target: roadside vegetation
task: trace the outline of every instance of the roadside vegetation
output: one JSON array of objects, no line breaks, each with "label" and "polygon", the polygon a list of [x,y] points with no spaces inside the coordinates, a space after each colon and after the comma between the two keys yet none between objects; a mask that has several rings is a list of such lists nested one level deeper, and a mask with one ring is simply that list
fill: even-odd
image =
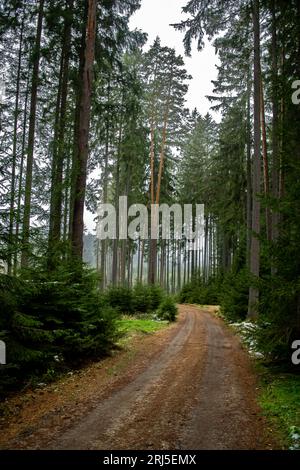
[{"label": "roadside vegetation", "polygon": [[159,321],[150,316],[145,318],[135,318],[127,316],[123,316],[120,320],[117,320],[117,328],[122,337],[129,337],[129,338],[133,335],[137,333],[147,334],[151,334],[156,332],[168,325],[168,321]]},{"label": "roadside vegetation", "polygon": [[[181,33],[186,56],[193,54],[195,41],[200,52],[208,37],[218,56],[217,73],[209,99],[212,111],[220,113],[218,120],[213,113],[202,114],[188,99],[191,79],[184,58],[157,37],[147,45],[147,34],[139,28],[131,30],[130,18],[145,4],[139,0],[55,0],[51,1],[0,0],[0,61],[3,71],[0,78],[0,273],[0,339],[7,351],[7,364],[0,366],[0,394],[31,386],[38,380],[53,380],[57,375],[109,354],[122,333],[151,329],[176,319],[177,309],[172,296],[178,293],[179,303],[218,304],[226,321],[239,325],[248,336],[248,345],[272,375],[274,366],[280,371],[268,385],[262,400],[265,410],[279,417],[288,434],[298,435],[298,418],[293,409],[300,408],[297,371],[291,366],[291,344],[300,338],[300,157],[299,153],[300,119],[299,79],[300,75],[300,0],[279,1],[245,0],[188,0],[173,27]],[[187,228],[194,230],[199,221],[193,208],[189,223],[169,215],[169,237],[160,237],[161,222],[134,226],[134,237],[122,236],[122,213],[128,221],[132,217],[120,203],[125,196],[128,208],[139,205],[148,210],[153,205],[204,205],[202,236],[191,245]],[[107,217],[100,216],[103,206],[114,206],[116,223],[111,237],[102,237]],[[85,209],[96,217],[96,236],[86,232]],[[279,375],[287,377],[284,387]],[[86,268],[87,260],[96,271]]]},{"label": "roadside vegetation", "polygon": [[270,363],[279,364],[283,366],[291,366],[291,344],[300,337],[298,318],[296,314],[297,300],[296,294],[297,290],[295,283],[273,282],[267,277],[258,281],[260,285],[264,284],[257,308],[259,313],[255,321],[251,321],[248,316],[248,296],[249,286],[253,280],[244,268],[241,272],[230,272],[204,280],[200,273],[194,275],[193,279],[183,287],[177,297],[178,302],[205,305],[219,305],[222,317],[230,323],[241,323],[249,326],[253,340],[257,345],[258,350],[263,354]]},{"label": "roadside vegetation", "polygon": [[279,369],[267,367],[261,364],[258,368],[261,380],[261,389],[259,402],[264,414],[279,432],[282,437],[284,447],[291,450],[300,450],[300,375]]},{"label": "roadside vegetation", "polygon": [[148,333],[153,333],[171,321],[176,321],[177,308],[172,298],[167,296],[161,288],[155,285],[151,286],[137,285],[133,288],[114,287],[102,293],[98,288],[99,277],[95,272],[87,268],[75,268],[68,265],[51,275],[41,268],[24,272],[21,279],[0,275],[0,300],[4,313],[1,317],[0,331],[9,351],[8,364],[0,367],[0,395],[41,382],[49,381],[73,368],[81,367],[88,361],[97,360],[110,352],[121,336],[133,331]]},{"label": "roadside vegetation", "polygon": [[[266,304],[266,297],[262,296],[260,306],[260,315],[256,322],[252,322],[247,319],[248,297],[248,285],[249,279],[245,271],[236,276],[230,274],[210,280],[206,284],[200,275],[195,276],[191,282],[183,287],[177,299],[181,303],[207,305],[219,305],[218,315],[238,333],[251,356],[255,362],[255,366],[260,382],[259,403],[263,412],[281,439],[283,447],[294,450],[300,449],[300,380],[299,367],[292,365],[291,358],[292,353],[291,346],[296,331],[291,326],[290,318],[287,310],[285,319],[277,313],[283,310],[283,303],[275,305],[275,299],[278,295],[279,289],[274,285],[272,306],[273,317],[269,308]],[[282,301],[284,297],[281,285]]]}]

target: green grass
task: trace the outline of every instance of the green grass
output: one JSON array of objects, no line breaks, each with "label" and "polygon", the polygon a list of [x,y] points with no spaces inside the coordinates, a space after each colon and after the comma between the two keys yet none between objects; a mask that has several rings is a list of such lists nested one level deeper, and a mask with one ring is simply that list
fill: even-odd
[{"label": "green grass", "polygon": [[118,331],[119,331],[120,338],[117,344],[126,352],[122,359],[117,362],[117,364],[107,370],[109,375],[117,375],[128,367],[136,355],[137,349],[132,346],[131,340],[133,336],[137,334],[144,335],[152,334],[161,329],[166,327],[169,323],[165,321],[156,321],[152,319],[150,315],[144,315],[145,318],[140,318],[123,315],[117,322]]},{"label": "green grass", "polygon": [[157,321],[152,319],[148,317],[144,319],[140,318],[132,318],[127,316],[123,316],[118,322],[118,328],[119,332],[123,335],[129,336],[135,333],[152,334],[168,325],[168,322],[164,321]]},{"label": "green grass", "polygon": [[[260,379],[260,390],[258,398],[263,413],[266,417],[276,434],[279,442],[283,448],[290,449],[300,449],[300,374],[288,372],[281,367],[273,365],[261,359],[255,358],[255,368]],[[247,350],[249,350],[249,342],[246,336],[240,330],[233,326],[223,313],[220,311],[216,313],[236,333],[238,333]],[[253,334],[251,334],[249,339],[253,338]]]},{"label": "green grass", "polygon": [[264,372],[262,372],[262,389],[260,397],[260,404],[264,414],[276,427],[282,437],[284,447],[294,449],[300,449],[300,375],[286,373],[274,372],[269,369],[264,368]]}]

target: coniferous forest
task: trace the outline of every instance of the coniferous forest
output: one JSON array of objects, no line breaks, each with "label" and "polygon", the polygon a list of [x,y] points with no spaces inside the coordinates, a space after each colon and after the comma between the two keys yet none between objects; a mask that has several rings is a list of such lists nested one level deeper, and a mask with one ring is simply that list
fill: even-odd
[{"label": "coniferous forest", "polygon": [[[248,344],[254,345],[265,389],[262,400],[269,413],[280,391],[266,388],[284,376],[286,381],[280,383],[291,414],[271,410],[274,415],[279,414],[287,441],[281,447],[291,446],[291,435],[300,435],[299,394],[300,296],[300,3],[296,0],[186,0],[173,30],[180,32],[186,55],[201,64],[201,53],[209,40],[218,56],[217,76],[209,99],[212,113],[186,105],[186,98],[192,78],[186,68],[185,59],[158,37],[149,44],[146,31],[130,28],[130,20],[144,4],[142,0],[0,0],[0,341],[6,357],[0,366],[0,397],[6,399],[35,388],[38,383],[52,383],[73,372],[103,361],[120,347],[131,321],[155,323],[177,329],[188,305],[217,306],[218,320],[233,326]],[[152,238],[151,229],[140,226],[136,238],[120,237],[120,221],[124,211],[119,199],[126,196],[129,205],[150,208],[154,205],[204,204],[203,234],[192,251],[187,236],[178,236],[178,227],[170,217],[170,239]],[[101,216],[98,207],[102,204],[113,206],[116,214],[115,237],[99,238]],[[93,233],[84,217],[87,211],[93,215],[96,229]]]}]

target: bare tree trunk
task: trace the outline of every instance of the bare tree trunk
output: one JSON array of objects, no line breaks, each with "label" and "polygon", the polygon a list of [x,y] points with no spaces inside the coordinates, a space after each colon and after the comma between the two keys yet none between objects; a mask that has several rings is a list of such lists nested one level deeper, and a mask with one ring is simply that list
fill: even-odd
[{"label": "bare tree trunk", "polygon": [[121,247],[120,266],[120,273],[121,285],[125,286],[125,280],[126,262],[126,254],[128,241],[124,240],[122,240],[121,243]]},{"label": "bare tree trunk", "polygon": [[207,279],[207,261],[208,243],[208,216],[206,216],[205,219],[204,239],[204,248],[203,267],[203,279],[205,283]]},{"label": "bare tree trunk", "polygon": [[183,256],[184,256],[183,260],[184,264],[184,268],[183,279],[184,286],[186,283],[186,277],[187,265],[186,260],[187,262],[186,251],[186,241],[184,241],[183,252],[184,252]]},{"label": "bare tree trunk", "polygon": [[82,83],[82,78],[84,74],[86,39],[86,31],[88,8],[88,3],[84,3],[83,24],[81,34],[81,41],[79,53],[79,62],[76,80],[76,89],[74,117],[73,138],[73,150],[72,154],[71,177],[70,191],[69,210],[69,240],[72,249],[74,211],[75,203],[77,176],[79,170],[78,145],[80,122],[81,102],[81,98],[83,90]]},{"label": "bare tree trunk", "polygon": [[115,185],[116,189],[115,199],[116,215],[117,220],[116,227],[116,238],[113,242],[113,254],[112,275],[112,282],[115,286],[118,282],[118,257],[119,235],[119,217],[120,211],[119,207],[120,183],[120,172],[121,144],[123,128],[123,121],[122,116],[119,124],[118,145],[117,150],[116,173],[116,181]]},{"label": "bare tree trunk", "polygon": [[[151,208],[155,203],[155,129],[156,125],[154,117],[154,99],[152,105],[151,127],[150,156],[150,194]],[[148,281],[150,284],[154,284],[156,280],[156,265],[157,251],[156,240],[152,240],[150,237],[148,260]],[[152,220],[152,212],[151,215],[151,223],[153,223]]]},{"label": "bare tree trunk", "polygon": [[[21,221],[21,207],[23,180],[24,162],[25,154],[26,138],[27,116],[28,108],[29,86],[29,73],[28,75],[27,84],[26,88],[24,110],[23,122],[22,131],[22,145],[21,154],[20,171],[18,177],[19,178],[18,185],[18,197],[17,204],[16,225],[16,229],[15,236],[18,247],[19,247],[19,233]],[[14,274],[16,274],[18,263],[18,248],[14,254]]]},{"label": "bare tree trunk", "polygon": [[[272,132],[272,196],[277,200],[279,196],[279,145],[278,141],[279,129],[279,115],[278,92],[278,63],[277,40],[277,29],[276,10],[277,0],[271,0],[272,26],[272,45],[271,49],[272,59]],[[272,241],[275,242],[278,238],[278,228],[279,218],[278,211],[274,210],[272,212]],[[272,272],[274,272],[274,267],[272,267]]]},{"label": "bare tree trunk", "polygon": [[[195,262],[194,251],[191,251],[191,271],[192,277],[194,276],[195,272]],[[193,226],[192,228],[194,228]]]},{"label": "bare tree trunk", "polygon": [[[165,156],[165,149],[166,145],[167,131],[170,108],[171,84],[168,91],[168,93],[164,118],[161,148],[160,152],[159,167],[157,182],[155,202],[158,206],[160,202],[161,184],[163,172]],[[149,284],[155,284],[157,275],[157,241],[151,239],[150,243],[149,264]],[[151,132],[151,203],[154,204],[154,193],[155,189],[154,176],[154,134],[152,137],[152,129]],[[152,218],[152,224],[156,224],[159,222]]]},{"label": "bare tree trunk", "polygon": [[37,95],[39,74],[42,28],[43,24],[44,6],[44,0],[40,0],[39,6],[35,44],[33,51],[34,62],[33,63],[32,81],[31,96],[28,137],[27,160],[26,170],[25,193],[23,224],[21,266],[25,268],[28,264],[29,248],[30,226],[31,204],[32,181],[33,171],[34,149],[36,117],[37,99]]},{"label": "bare tree trunk", "polygon": [[165,242],[166,241],[162,240],[161,249],[160,270],[160,286],[162,287],[164,286],[165,268]]},{"label": "bare tree trunk", "polygon": [[188,255],[187,253],[188,258],[187,271],[187,281],[189,282],[191,279],[190,261],[190,253],[191,253],[189,249],[188,251]]},{"label": "bare tree trunk", "polygon": [[160,157],[159,169],[158,178],[156,196],[156,204],[160,204],[161,185],[165,156],[165,150],[167,134],[167,130],[168,122],[170,107],[170,96],[171,90],[169,90],[169,95],[167,99],[166,111],[165,113],[163,129]]},{"label": "bare tree trunk", "polygon": [[139,282],[140,276],[140,270],[141,254],[141,239],[139,239],[138,242],[138,249],[137,266],[137,282]]},{"label": "bare tree trunk", "polygon": [[251,238],[252,236],[252,172],[251,149],[251,101],[250,103],[251,86],[250,77],[248,77],[247,115],[247,250],[246,254],[247,266],[250,267]]},{"label": "bare tree trunk", "polygon": [[[213,250],[213,225],[212,218],[210,218],[209,229],[209,279],[212,275],[212,268]],[[231,263],[231,258],[229,256],[229,267]]]},{"label": "bare tree trunk", "polygon": [[168,240],[167,243],[167,267],[166,284],[166,288],[168,293],[169,293],[170,283],[169,284],[170,274],[170,240]]},{"label": "bare tree trunk", "polygon": [[[259,196],[261,188],[261,170],[260,147],[261,140],[260,125],[260,117],[261,113],[260,106],[260,21],[259,0],[253,0],[253,15],[254,37],[254,150],[253,173],[253,201],[252,224],[251,252],[250,257],[250,271],[253,276],[257,278],[259,277],[260,269],[260,244],[259,240],[260,230],[260,203]],[[250,286],[249,293],[248,318],[253,319],[257,318],[257,303],[259,299],[259,291],[257,287]]]},{"label": "bare tree trunk", "polygon": [[[64,178],[66,183],[65,185],[64,192],[64,204],[63,225],[63,240],[65,244],[68,238],[68,220],[69,210],[68,212],[69,207],[70,191],[71,173],[70,168],[71,170],[71,158],[70,151],[66,159],[66,163],[65,174]],[[68,143],[68,147],[70,150],[71,146],[71,139],[69,136]],[[67,258],[66,253],[64,257],[65,258]]]},{"label": "bare tree trunk", "polygon": [[201,238],[199,241],[199,254],[198,252],[199,260],[199,274],[202,278],[203,276],[203,241]]},{"label": "bare tree trunk", "polygon": [[150,190],[151,204],[154,204],[155,200],[154,191],[154,180],[155,176],[154,172],[155,154],[155,149],[154,151],[155,143],[155,135],[154,122],[154,118],[152,115],[151,124],[151,132],[150,153]]},{"label": "bare tree trunk", "polygon": [[144,260],[145,243],[145,240],[142,240],[142,246],[141,255],[141,259],[140,276],[140,281],[142,284],[143,280],[143,276]]},{"label": "bare tree trunk", "polygon": [[131,271],[131,247],[129,243],[128,242],[128,247],[127,254],[128,252],[127,269],[127,283],[128,287],[130,287]]},{"label": "bare tree trunk", "polygon": [[97,271],[99,271],[100,255],[99,257],[100,253],[100,242],[98,238],[96,241],[96,267]]},{"label": "bare tree trunk", "polygon": [[181,242],[179,239],[177,242],[178,253],[177,254],[177,290],[179,291],[181,288]]},{"label": "bare tree trunk", "polygon": [[216,228],[214,224],[213,226],[213,246],[212,250],[213,262],[213,276],[216,276]]},{"label": "bare tree trunk", "polygon": [[[265,108],[263,87],[263,83],[262,76],[260,70],[260,95],[261,117],[262,144],[263,161],[264,177],[264,188],[265,196],[268,198],[270,194],[269,173],[268,153],[267,144],[266,122],[265,117]],[[271,214],[269,207],[267,205],[266,210],[266,228],[267,240],[270,241],[272,233]]]},{"label": "bare tree trunk", "polygon": [[[104,164],[103,192],[103,204],[107,203],[108,191],[108,171],[109,149],[109,127],[110,125],[109,114],[108,112],[106,119],[105,143]],[[100,285],[101,289],[104,289],[106,284],[106,258],[107,244],[107,240],[101,240],[101,252],[100,269],[101,281]],[[109,79],[107,93],[107,100],[109,103],[111,91],[111,80],[109,76]]]},{"label": "bare tree trunk", "polygon": [[73,220],[72,221],[72,251],[75,258],[82,260],[83,249],[84,215],[84,210],[86,183],[87,173],[88,149],[91,103],[91,97],[93,81],[93,68],[96,31],[96,12],[97,0],[88,0],[88,12],[86,28],[86,36],[84,56],[84,63],[82,81],[82,88],[80,104],[79,123],[79,133],[77,143],[75,180]]},{"label": "bare tree trunk", "polygon": [[[133,285],[133,279],[134,263],[134,255],[132,255],[131,259],[130,263],[131,262],[130,278],[130,286],[132,289]],[[133,249],[132,250],[133,252]]]},{"label": "bare tree trunk", "polygon": [[[285,139],[285,99],[282,95],[280,106],[280,117],[281,115],[280,124],[280,154],[279,169],[280,167],[279,174],[279,189],[278,187],[279,195],[279,199],[282,199],[284,195],[284,175],[283,162],[283,158]],[[281,62],[281,73],[283,77],[285,73],[285,46],[282,47]],[[278,216],[278,223],[279,221],[279,214]],[[278,231],[278,226],[277,229]]]},{"label": "bare tree trunk", "polygon": [[172,240],[172,261],[171,278],[171,292],[174,293],[175,291],[175,279],[176,269],[175,271],[176,256],[174,240]]},{"label": "bare tree trunk", "polygon": [[60,75],[57,102],[56,121],[54,138],[52,170],[51,195],[49,233],[49,240],[48,247],[49,255],[48,264],[50,269],[55,268],[56,262],[56,249],[61,237],[62,214],[63,194],[63,171],[65,156],[65,135],[68,89],[70,52],[71,44],[71,33],[73,9],[73,0],[67,0],[66,5],[67,16],[66,16],[62,46],[61,68]]},{"label": "bare tree trunk", "polygon": [[16,175],[17,144],[18,136],[17,138],[18,124],[19,108],[20,86],[21,67],[22,57],[23,41],[24,21],[24,17],[23,17],[21,25],[19,46],[18,59],[18,63],[16,83],[16,91],[15,106],[14,115],[13,138],[12,161],[12,170],[11,189],[10,200],[9,223],[8,250],[7,267],[7,271],[9,275],[12,273],[12,265],[13,253],[16,249],[16,244],[14,244],[14,235],[15,203]]}]

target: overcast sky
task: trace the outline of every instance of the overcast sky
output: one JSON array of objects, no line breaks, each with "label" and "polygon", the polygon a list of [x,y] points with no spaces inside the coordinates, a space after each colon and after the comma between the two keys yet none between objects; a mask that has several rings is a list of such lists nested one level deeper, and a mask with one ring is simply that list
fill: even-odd
[{"label": "overcast sky", "polygon": [[[174,48],[176,52],[184,57],[187,71],[193,78],[190,82],[186,105],[192,109],[196,107],[202,115],[210,111],[210,104],[205,96],[212,94],[213,86],[211,81],[217,79],[217,73],[216,64],[218,64],[218,58],[212,45],[207,40],[204,50],[199,52],[193,47],[192,57],[185,57],[182,39],[183,41],[183,34],[175,30],[170,24],[180,22],[184,17],[182,11],[182,7],[186,5],[187,0],[142,0],[142,7],[131,17],[130,24],[131,29],[137,28],[148,34],[147,49],[158,35],[161,39],[162,45]],[[95,216],[87,211],[85,213],[85,223],[89,231],[94,232],[95,224],[93,220]],[[220,120],[217,113],[211,113],[216,120]]]},{"label": "overcast sky", "polygon": [[[214,47],[207,41],[204,50],[199,53],[194,46],[191,58],[184,55],[183,40],[184,34],[175,30],[170,24],[179,22],[185,17],[181,8],[187,4],[187,0],[142,0],[142,7],[131,18],[130,23],[131,29],[138,28],[147,33],[148,33],[148,42],[146,47],[150,46],[158,35],[161,39],[162,45],[174,48],[178,53],[184,57],[187,71],[193,78],[190,84],[189,91],[187,97],[187,106],[191,108],[197,107],[202,115],[209,111],[210,105],[209,101],[204,97],[212,93],[213,87],[211,81],[217,79],[217,73],[216,64],[218,64],[218,57],[215,53]],[[216,120],[219,116],[213,113]]]}]

